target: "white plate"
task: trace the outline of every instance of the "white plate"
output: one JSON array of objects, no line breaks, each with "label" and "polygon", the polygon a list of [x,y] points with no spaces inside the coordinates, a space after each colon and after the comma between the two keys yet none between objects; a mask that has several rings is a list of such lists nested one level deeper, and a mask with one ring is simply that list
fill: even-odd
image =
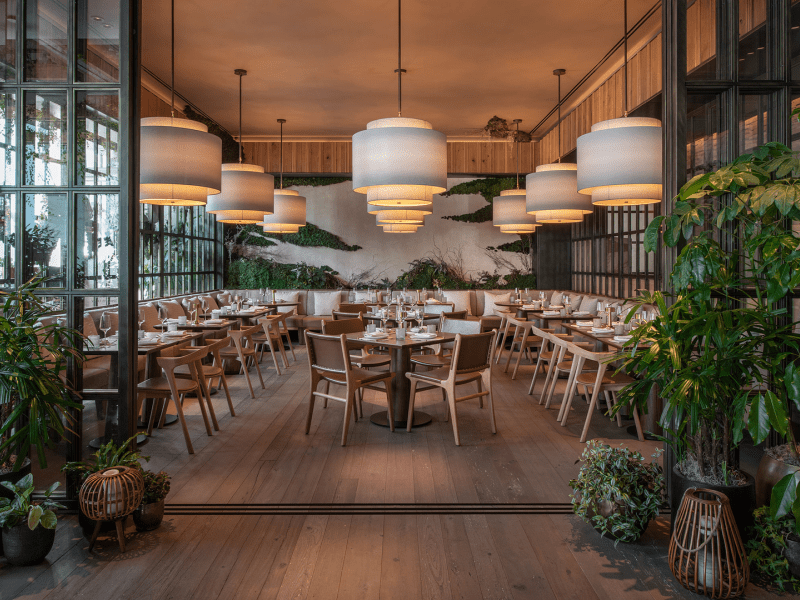
[{"label": "white plate", "polygon": [[592,332],[595,333],[602,333],[613,332],[613,329],[612,329],[605,327],[592,327]]},{"label": "white plate", "polygon": [[415,333],[408,336],[414,339],[432,339],[437,337],[437,333]]},{"label": "white plate", "polygon": [[160,342],[157,338],[143,338],[138,340],[138,344],[141,346],[150,345],[154,345]]},{"label": "white plate", "polygon": [[632,339],[632,336],[627,336],[625,335],[621,336],[615,335],[613,339],[616,341],[620,342],[624,342],[628,341]]},{"label": "white plate", "polygon": [[556,311],[543,311],[542,315],[543,314],[545,316],[560,316],[560,312]]},{"label": "white plate", "polygon": [[372,339],[376,340],[381,339],[385,339],[389,337],[388,334],[384,333],[370,334],[368,333],[363,335],[364,340],[365,339]]},{"label": "white plate", "polygon": [[185,335],[186,334],[182,331],[179,331],[175,332],[167,332],[161,335],[171,337],[181,337]]},{"label": "white plate", "polygon": [[591,314],[590,312],[586,311],[575,311],[574,313],[573,311],[573,316],[587,316]]}]

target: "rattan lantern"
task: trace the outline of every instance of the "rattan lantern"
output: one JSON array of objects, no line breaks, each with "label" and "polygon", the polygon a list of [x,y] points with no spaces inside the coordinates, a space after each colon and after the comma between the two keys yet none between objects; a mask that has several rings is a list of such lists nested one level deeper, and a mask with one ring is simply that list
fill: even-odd
[{"label": "rattan lantern", "polygon": [[696,593],[715,598],[731,598],[743,594],[749,579],[749,568],[746,553],[727,496],[723,493],[707,489],[691,488],[684,493],[670,542],[668,559],[671,571],[684,587]]},{"label": "rattan lantern", "polygon": [[141,472],[137,469],[119,466],[104,469],[89,476],[83,484],[79,494],[79,502],[81,511],[90,519],[97,521],[90,541],[89,550],[91,552],[100,530],[102,521],[115,521],[120,551],[125,552],[123,519],[141,505],[144,491],[144,482]]}]

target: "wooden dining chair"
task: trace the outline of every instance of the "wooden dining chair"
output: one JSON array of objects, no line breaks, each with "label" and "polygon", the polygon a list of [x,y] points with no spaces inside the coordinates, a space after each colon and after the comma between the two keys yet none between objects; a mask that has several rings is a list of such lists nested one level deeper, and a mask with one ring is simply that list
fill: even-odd
[{"label": "wooden dining chair", "polygon": [[238,360],[240,363],[240,373],[243,372],[249,387],[252,399],[255,395],[249,373],[249,368],[251,364],[255,366],[263,390],[265,386],[256,355],[254,344],[251,337],[264,328],[259,324],[244,329],[230,331],[228,337],[232,345],[221,348],[219,352],[221,357],[225,360]]},{"label": "wooden dining chair", "polygon": [[288,325],[288,318],[292,317],[296,313],[294,308],[284,313],[278,312],[273,316],[277,319],[276,325],[279,333],[284,343],[289,349],[292,355],[292,360],[296,363],[297,359],[294,350]]},{"label": "wooden dining chair", "polygon": [[554,349],[554,355],[558,349],[557,355],[549,366],[549,370],[540,400],[545,399],[545,408],[549,410],[559,377],[566,374],[569,381],[574,372],[579,372],[596,369],[598,364],[594,361],[586,361],[579,366],[580,371],[574,370],[574,357],[571,349],[576,346],[592,351],[595,344],[591,342],[575,342],[573,336],[558,334],[550,334]]},{"label": "wooden dining chair", "polygon": [[516,347],[518,354],[514,366],[511,379],[514,380],[521,362],[522,357],[527,353],[530,355],[531,350],[537,351],[537,359],[541,348],[543,339],[539,336],[531,333],[535,322],[510,316],[506,316],[506,325],[514,328],[514,332],[508,356],[505,365],[504,371],[507,373]]},{"label": "wooden dining chair", "polygon": [[[306,331],[305,335],[310,371],[310,384],[309,405],[305,433],[309,434],[315,401],[317,397],[343,402],[345,406],[341,446],[346,445],[351,413],[357,422],[358,416],[355,406],[356,393],[366,387],[377,390],[377,384],[383,384],[387,399],[387,408],[390,431],[394,431],[393,397],[391,384],[394,374],[390,371],[364,369],[353,366],[350,359],[346,336],[344,334],[337,336],[318,334]],[[329,385],[322,393],[317,389],[322,381],[345,387],[345,396],[338,396],[330,393]]]},{"label": "wooden dining chair", "polygon": [[[431,369],[444,367],[448,367],[450,364],[455,343],[454,341],[450,341],[439,344],[434,354],[411,355],[411,359],[412,369],[416,370],[417,365]],[[481,321],[469,321],[461,319],[453,319],[445,316],[442,319],[440,330],[445,333],[472,335],[481,332]]]},{"label": "wooden dining chair", "polygon": [[[407,431],[411,431],[413,423],[413,413],[417,389],[417,385],[421,383],[443,388],[445,392],[449,408],[447,415],[451,418],[456,445],[460,446],[460,435],[458,427],[456,403],[487,395],[492,433],[496,433],[496,427],[492,391],[492,354],[497,333],[494,329],[490,332],[471,335],[457,334],[452,359],[449,366],[427,371],[405,373],[411,384],[407,423]],[[476,382],[478,392],[460,397],[456,396],[456,388],[472,382]]]},{"label": "wooden dining chair", "polygon": [[[190,454],[194,454],[193,447],[182,407],[184,395],[191,393],[196,393],[207,434],[213,435],[205,405],[211,406],[210,398],[203,379],[199,374],[198,368],[202,360],[208,353],[208,349],[204,347],[200,347],[181,356],[161,356],[156,359],[162,370],[162,375],[148,379],[137,385],[137,399],[140,410],[143,399],[150,398],[162,400],[172,399],[182,428],[187,449]],[[175,369],[184,365],[188,367],[191,377],[187,379],[176,377]],[[148,435],[152,434],[157,411],[155,407],[150,413],[148,428]],[[162,421],[167,411],[162,409],[160,418]]]},{"label": "wooden dining chair", "polygon": [[279,323],[276,323],[276,317],[269,316],[257,319],[263,330],[252,336],[252,341],[257,353],[259,353],[258,361],[261,362],[265,350],[268,350],[272,358],[274,366],[278,375],[282,374],[278,363],[277,354],[281,354],[285,368],[288,368],[288,361],[283,348],[283,340],[278,327]]},{"label": "wooden dining chair", "polygon": [[363,314],[368,312],[368,305],[364,303],[340,303],[335,312],[348,313],[361,313]]},{"label": "wooden dining chair", "polygon": [[509,317],[516,318],[516,311],[502,311],[495,308],[495,315],[500,317],[501,321],[498,330],[498,334],[496,342],[496,350],[494,358],[495,364],[499,364],[505,347],[509,331],[511,326],[508,320]]},{"label": "wooden dining chair", "polygon": [[337,310],[332,311],[332,316],[334,321],[338,320],[358,318],[363,319],[363,315],[368,311],[349,312],[345,312]]},{"label": "wooden dining chair", "polygon": [[[207,355],[213,358],[212,364],[200,364],[199,372],[202,376],[207,386],[211,389],[213,380],[217,379],[217,387],[222,386],[225,393],[231,416],[236,416],[232,400],[227,383],[227,379],[224,371],[223,360],[220,354],[221,349],[229,345],[231,341],[226,337],[209,341],[213,342],[204,346],[208,350]],[[184,365],[176,368],[175,372],[177,376],[187,378],[190,374],[190,370],[188,365]]]},{"label": "wooden dining chair", "polygon": [[555,338],[562,339],[560,338],[569,337],[564,334],[555,334],[552,329],[540,329],[534,325],[530,331],[535,335],[542,338],[542,344],[539,349],[536,363],[527,395],[532,395],[538,375],[540,371],[546,374],[545,383],[540,394],[539,400],[539,404],[542,404],[546,398],[545,391],[548,387],[551,373],[554,366],[559,360],[563,360],[563,355],[560,354],[560,348],[556,347]]}]

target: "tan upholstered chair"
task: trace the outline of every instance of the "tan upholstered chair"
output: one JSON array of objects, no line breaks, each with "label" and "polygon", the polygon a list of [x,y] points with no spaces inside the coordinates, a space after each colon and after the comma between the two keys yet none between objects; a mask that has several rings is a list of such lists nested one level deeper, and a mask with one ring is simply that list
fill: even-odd
[{"label": "tan upholstered chair", "polygon": [[[305,433],[309,433],[316,397],[344,402],[345,406],[341,446],[346,445],[351,412],[355,420],[359,419],[355,409],[356,393],[366,386],[372,388],[378,384],[383,384],[387,398],[387,407],[390,430],[394,431],[393,401],[391,383],[394,374],[389,371],[372,371],[355,367],[351,363],[345,335],[329,336],[306,331],[305,335],[310,369],[310,384],[309,405]],[[329,385],[324,392],[316,391],[321,381],[345,387],[344,397],[330,394]]]},{"label": "tan upholstered chair", "polygon": [[337,312],[348,313],[364,313],[368,312],[368,308],[367,304],[359,303],[340,303]]}]

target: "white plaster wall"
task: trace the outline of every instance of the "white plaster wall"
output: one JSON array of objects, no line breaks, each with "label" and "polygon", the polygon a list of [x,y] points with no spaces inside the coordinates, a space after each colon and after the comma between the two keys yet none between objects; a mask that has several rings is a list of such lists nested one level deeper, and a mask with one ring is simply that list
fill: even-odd
[{"label": "white plaster wall", "polygon": [[[284,263],[304,262],[316,266],[326,265],[339,272],[342,279],[351,280],[354,275],[372,271],[365,279],[394,279],[408,269],[410,260],[431,255],[437,247],[439,254],[461,252],[464,268],[468,274],[475,275],[483,271],[494,273],[497,269],[485,250],[487,246],[495,246],[518,239],[515,235],[502,234],[490,223],[467,223],[443,219],[442,216],[470,213],[486,205],[481,195],[433,196],[433,214],[426,217],[425,225],[412,234],[388,234],[376,225],[375,216],[367,213],[366,195],[352,192],[352,183],[348,182],[327,186],[294,188],[307,198],[307,221],[337,235],[347,244],[363,246],[361,250],[349,252],[327,248],[301,247],[279,242],[277,247],[271,247],[259,253]],[[447,181],[448,188],[473,178],[452,178]],[[516,253],[502,252],[503,257],[519,265]]]}]

